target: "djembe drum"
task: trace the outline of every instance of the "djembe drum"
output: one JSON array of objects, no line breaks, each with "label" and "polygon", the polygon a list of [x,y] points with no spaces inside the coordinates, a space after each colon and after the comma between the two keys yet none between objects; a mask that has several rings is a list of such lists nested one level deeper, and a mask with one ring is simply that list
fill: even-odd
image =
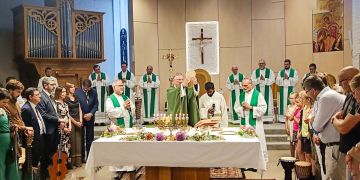
[{"label": "djembe drum", "polygon": [[295,162],[295,168],[296,176],[301,180],[305,180],[309,178],[311,173],[311,163],[303,161],[299,161]]},{"label": "djembe drum", "polygon": [[280,162],[284,170],[285,174],[285,180],[292,180],[292,169],[293,169],[295,165],[294,166],[296,159],[297,158],[291,157],[280,157],[278,165]]}]

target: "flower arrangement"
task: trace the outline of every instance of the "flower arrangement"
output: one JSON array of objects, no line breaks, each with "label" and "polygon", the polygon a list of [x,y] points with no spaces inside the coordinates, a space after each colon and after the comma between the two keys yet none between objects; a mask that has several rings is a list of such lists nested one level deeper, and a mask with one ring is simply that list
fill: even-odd
[{"label": "flower arrangement", "polygon": [[184,141],[186,138],[186,133],[183,131],[178,131],[176,134],[176,140],[179,141]]},{"label": "flower arrangement", "polygon": [[175,134],[167,135],[164,134],[164,132],[155,132],[157,133],[151,132],[147,132],[143,130],[141,131],[140,131],[135,134],[129,135],[129,134],[120,138],[120,140],[129,141],[215,141],[224,140],[224,138],[220,135],[211,135],[208,133],[200,131],[197,131],[193,134],[187,132],[182,130],[177,131]]},{"label": "flower arrangement", "polygon": [[241,136],[247,138],[257,137],[257,135],[255,129],[251,126],[240,126],[240,129],[238,133]]},{"label": "flower arrangement", "polygon": [[108,126],[106,130],[102,133],[101,137],[109,138],[115,136],[120,135],[124,135],[125,133],[124,129],[123,129],[120,127],[113,124],[109,126]]},{"label": "flower arrangement", "polygon": [[144,140],[150,141],[154,139],[154,137],[155,137],[153,133],[149,132],[148,131],[145,135],[145,139]]},{"label": "flower arrangement", "polygon": [[162,141],[166,139],[166,138],[162,132],[160,132],[156,134],[156,140],[158,141]]}]

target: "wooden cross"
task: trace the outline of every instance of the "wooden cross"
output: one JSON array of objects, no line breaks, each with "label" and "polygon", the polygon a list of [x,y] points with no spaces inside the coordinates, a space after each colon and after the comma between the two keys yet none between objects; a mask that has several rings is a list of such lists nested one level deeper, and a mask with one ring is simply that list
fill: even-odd
[{"label": "wooden cross", "polygon": [[212,40],[212,38],[204,38],[203,35],[203,28],[201,28],[201,36],[198,38],[192,38],[193,41],[199,40],[200,42],[201,59],[201,64],[204,64],[204,47],[207,45],[202,41],[207,40]]}]

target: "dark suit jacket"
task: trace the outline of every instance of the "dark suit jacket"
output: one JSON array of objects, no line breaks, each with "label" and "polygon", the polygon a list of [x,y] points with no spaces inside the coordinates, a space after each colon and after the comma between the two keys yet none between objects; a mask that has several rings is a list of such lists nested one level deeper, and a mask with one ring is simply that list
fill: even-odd
[{"label": "dark suit jacket", "polygon": [[34,140],[39,138],[40,134],[40,127],[38,121],[38,120],[34,111],[29,102],[27,102],[22,106],[21,111],[21,116],[26,126],[31,127],[33,127],[34,131]]},{"label": "dark suit jacket", "polygon": [[58,121],[59,119],[56,110],[52,104],[52,102],[49,96],[43,90],[41,93],[41,100],[39,104],[38,105],[40,113],[44,121],[46,128],[46,134],[53,134],[56,132],[57,132],[58,125]]},{"label": "dark suit jacket", "polygon": [[92,119],[96,118],[95,117],[95,113],[98,109],[98,103],[97,92],[93,89],[91,88],[88,93],[89,99],[87,103],[85,92],[81,88],[77,88],[75,91],[75,94],[78,99],[80,103],[81,108],[83,115],[88,114],[86,113],[91,113],[93,114]]}]

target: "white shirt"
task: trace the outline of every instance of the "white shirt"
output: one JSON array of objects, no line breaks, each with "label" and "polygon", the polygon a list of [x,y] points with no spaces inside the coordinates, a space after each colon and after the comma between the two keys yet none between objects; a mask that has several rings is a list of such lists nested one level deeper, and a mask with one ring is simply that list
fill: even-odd
[{"label": "white shirt", "polygon": [[340,111],[342,107],[345,100],[345,96],[340,94],[333,90],[328,87],[325,87],[318,95],[316,101],[314,105],[314,110],[315,116],[314,121],[312,125],[315,131],[319,132],[319,137],[323,143],[327,143],[338,142],[340,141],[340,137],[339,133],[335,128],[331,122],[331,118],[336,112]]},{"label": "white shirt", "polygon": [[37,118],[40,130],[40,135],[45,134],[46,132],[46,130],[44,122],[41,116],[39,111],[36,109],[36,105],[29,101],[30,104],[32,108],[35,113],[36,117]]}]

